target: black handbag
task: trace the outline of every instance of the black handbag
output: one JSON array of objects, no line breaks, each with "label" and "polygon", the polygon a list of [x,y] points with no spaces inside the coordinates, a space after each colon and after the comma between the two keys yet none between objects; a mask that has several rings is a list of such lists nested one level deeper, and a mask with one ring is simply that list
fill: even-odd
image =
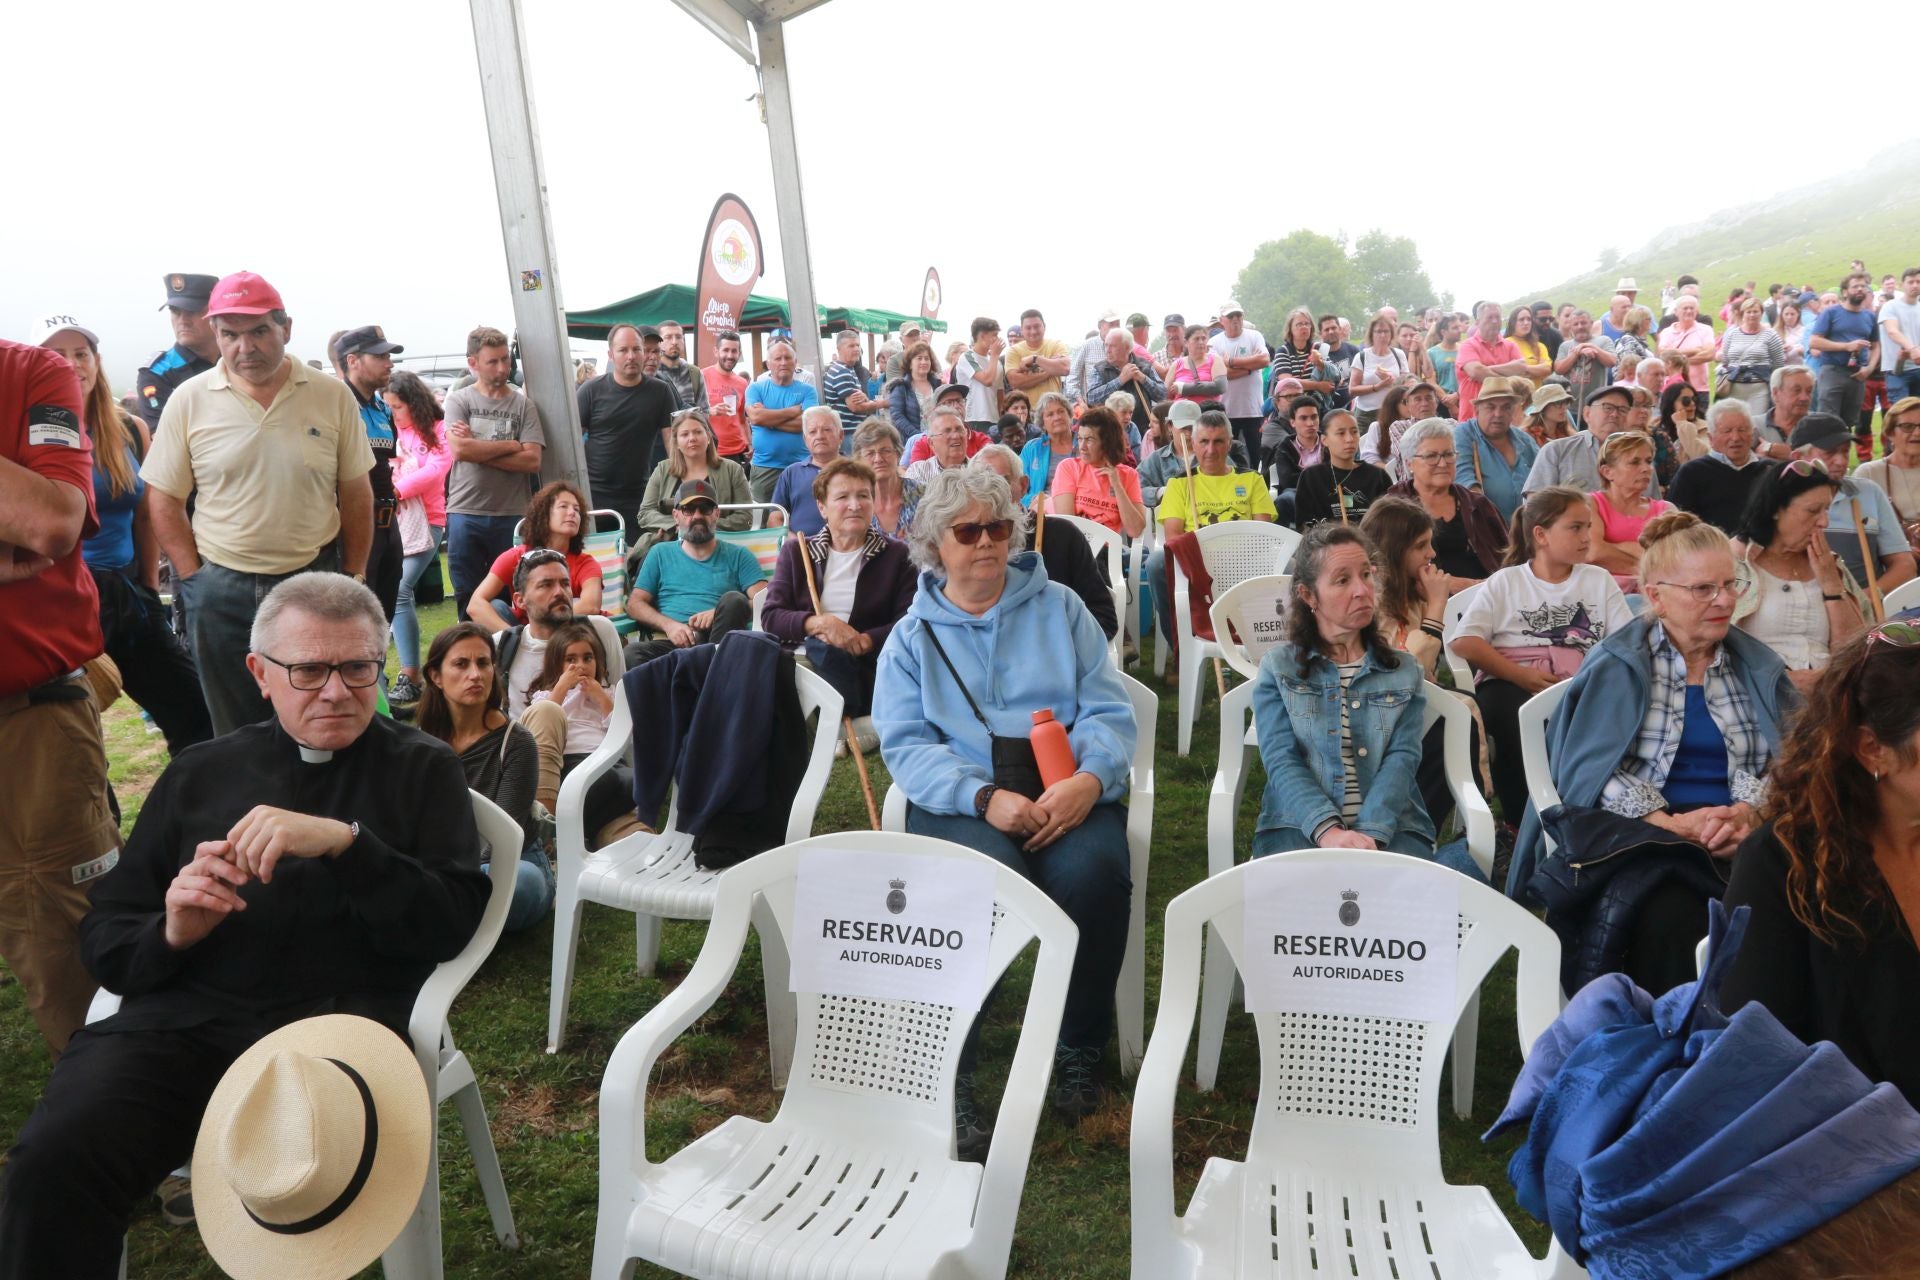
[{"label": "black handbag", "polygon": [[1031,800],[1037,800],[1045,790],[1030,740],[1026,738],[1010,738],[995,734],[939,641],[934,627],[926,626],[924,631],[963,694],[972,712],[988,734],[994,785]]}]

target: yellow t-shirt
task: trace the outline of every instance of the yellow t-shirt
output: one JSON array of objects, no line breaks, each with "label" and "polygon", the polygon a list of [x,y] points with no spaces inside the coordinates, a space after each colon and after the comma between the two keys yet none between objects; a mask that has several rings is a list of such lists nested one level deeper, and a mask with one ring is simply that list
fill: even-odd
[{"label": "yellow t-shirt", "polygon": [[[1538,365],[1542,364],[1551,365],[1552,361],[1549,353],[1543,342],[1530,338],[1514,337],[1512,340],[1520,350],[1523,357],[1528,363]],[[1545,380],[1543,376],[1537,382]]]},{"label": "yellow t-shirt", "polygon": [[[1048,359],[1068,358],[1070,353],[1065,344],[1057,339],[1044,338],[1038,348],[1028,346],[1023,340],[1007,346],[1003,366],[1010,370],[1019,368],[1028,357],[1037,356]],[[1037,409],[1040,397],[1049,392],[1059,392],[1063,385],[1063,377],[1056,375],[1041,383],[1027,388],[1023,392]],[[1037,411],[1033,421],[1038,422]]]},{"label": "yellow t-shirt", "polygon": [[339,485],[371,471],[374,459],[355,397],[344,383],[291,359],[292,373],[267,410],[229,380],[223,362],[179,386],[167,403],[140,474],[149,485],[179,500],[197,492],[192,525],[201,558],[238,572],[283,575],[303,568],[334,540],[341,529],[337,501]]},{"label": "yellow t-shirt", "polygon": [[1175,519],[1182,520],[1184,532],[1193,532],[1196,528],[1230,520],[1249,519],[1263,515],[1273,519],[1277,513],[1266,483],[1255,473],[1235,472],[1213,477],[1197,471],[1192,475],[1194,502],[1198,505],[1200,517],[1197,525],[1190,513],[1187,478],[1183,475],[1168,479],[1156,515],[1163,522]]}]

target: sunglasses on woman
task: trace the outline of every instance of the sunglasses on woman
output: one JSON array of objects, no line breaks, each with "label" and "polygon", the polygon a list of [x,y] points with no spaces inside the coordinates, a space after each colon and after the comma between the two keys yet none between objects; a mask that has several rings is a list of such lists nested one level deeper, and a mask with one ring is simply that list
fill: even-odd
[{"label": "sunglasses on woman", "polygon": [[1013,521],[1006,519],[982,523],[974,522],[955,524],[950,530],[955,539],[963,546],[977,545],[983,533],[995,543],[1004,543],[1008,541],[1013,529]]},{"label": "sunglasses on woman", "polygon": [[1877,625],[1868,632],[1863,650],[1870,649],[1873,644],[1884,642],[1899,648],[1920,647],[1920,625],[1911,622],[1895,620]]}]

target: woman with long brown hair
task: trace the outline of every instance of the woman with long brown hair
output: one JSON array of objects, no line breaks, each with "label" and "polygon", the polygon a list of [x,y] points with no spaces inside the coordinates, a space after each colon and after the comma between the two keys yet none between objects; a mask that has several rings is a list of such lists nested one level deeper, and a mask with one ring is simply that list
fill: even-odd
[{"label": "woman with long brown hair", "polygon": [[586,500],[579,490],[566,481],[552,481],[538,490],[530,500],[523,521],[520,543],[497,557],[468,603],[468,616],[490,631],[502,631],[525,621],[511,606],[511,585],[521,556],[535,548],[549,548],[566,555],[576,617],[602,613],[603,574],[596,558],[584,550],[588,513]]},{"label": "woman with long brown hair", "polygon": [[475,622],[458,624],[438,634],[429,648],[417,716],[419,730],[448,744],[458,757],[470,789],[489,798],[521,826],[521,849],[487,852],[483,867],[494,853],[520,855],[516,884],[504,927],[508,932],[524,929],[544,915],[554,899],[554,875],[540,839],[534,805],[538,775],[538,749],[531,732],[505,715],[504,671],[495,661],[495,648],[488,633]]},{"label": "woman with long brown hair", "polygon": [[1757,999],[1796,1035],[1809,1042],[1831,1039],[1870,1080],[1892,1082],[1914,1104],[1920,1104],[1920,1025],[1913,1017],[1914,992],[1920,989],[1920,838],[1920,626],[1890,621],[1843,648],[1811,688],[1773,763],[1760,829],[1740,848],[1724,901],[1752,908],[1745,942],[1720,992],[1728,1012]]},{"label": "woman with long brown hair", "polygon": [[73,368],[81,384],[87,432],[93,444],[93,481],[99,530],[82,543],[83,558],[96,583],[105,652],[119,669],[124,691],[153,718],[174,754],[214,735],[194,663],[172,631],[158,593],[160,549],[149,528],[138,469],[150,443],[143,423],[119,407],[101,365],[96,334],[63,315],[49,317],[36,326],[38,345],[62,356]]}]

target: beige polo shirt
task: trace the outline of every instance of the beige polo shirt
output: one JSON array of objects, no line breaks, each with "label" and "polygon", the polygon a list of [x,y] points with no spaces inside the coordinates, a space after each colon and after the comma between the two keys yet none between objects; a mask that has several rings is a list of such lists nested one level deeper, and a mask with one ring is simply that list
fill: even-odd
[{"label": "beige polo shirt", "polygon": [[223,362],[182,384],[168,400],[140,474],[149,485],[179,500],[197,492],[192,525],[201,558],[242,573],[279,574],[294,572],[311,562],[340,532],[337,492],[340,484],[369,472],[375,463],[354,395],[344,383],[291,359],[292,373],[267,410],[229,379]]}]

